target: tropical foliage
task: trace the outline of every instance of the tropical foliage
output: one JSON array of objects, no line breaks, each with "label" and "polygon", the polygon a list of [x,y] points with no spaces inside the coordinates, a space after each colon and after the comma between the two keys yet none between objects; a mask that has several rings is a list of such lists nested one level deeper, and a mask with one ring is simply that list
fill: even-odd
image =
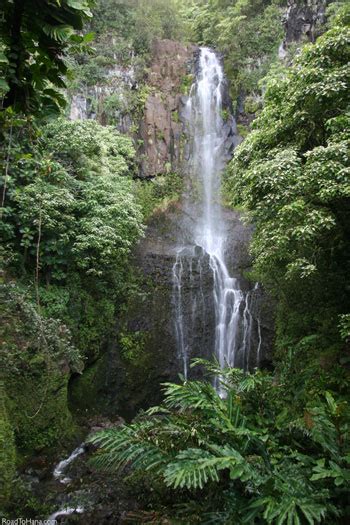
[{"label": "tropical foliage", "polygon": [[[350,201],[349,170],[349,138],[348,125],[349,95],[348,91],[349,31],[346,6],[334,21],[334,26],[313,45],[306,46],[291,68],[272,76],[268,82],[263,111],[254,123],[254,129],[237,151],[227,173],[226,184],[233,204],[243,205],[256,226],[252,247],[255,274],[279,297],[279,316],[277,344],[284,360],[289,352],[304,355],[301,367],[305,370],[306,361],[314,359],[318,363],[321,355],[334,364],[346,356],[340,354],[344,351],[338,327],[340,316],[348,313],[349,303],[347,284],[349,261],[349,205]],[[293,365],[298,368],[296,358]]]},{"label": "tropical foliage", "polygon": [[[142,214],[132,194],[132,182],[128,176],[133,173],[133,158],[134,152],[130,139],[122,136],[109,127],[103,127],[93,121],[74,122],[57,119],[41,128],[40,135],[29,125],[19,121],[14,145],[10,151],[10,157],[3,160],[9,163],[4,201],[2,230],[5,241],[5,259],[10,272],[23,280],[35,283],[38,302],[47,307],[49,314],[65,319],[72,327],[72,314],[68,314],[71,305],[75,312],[76,323],[81,323],[88,300],[90,313],[93,306],[107,309],[104,319],[111,319],[114,309],[112,305],[117,295],[121,294],[126,276],[125,266],[131,247],[142,232]],[[104,336],[95,327],[90,338],[79,330],[79,337],[86,340],[84,349],[90,345],[90,352],[101,343],[97,339]],[[101,331],[107,329],[102,319]]]},{"label": "tropical foliage", "polygon": [[[100,359],[126,298],[141,293],[131,275],[129,254],[144,230],[142,222],[182,192],[181,178],[170,172],[146,184],[137,180],[136,155],[131,139],[115,130],[120,115],[129,115],[131,134],[135,131],[148,95],[147,72],[153,38],[183,39],[218,48],[224,55],[234,101],[245,98],[245,111],[252,116],[263,103],[264,107],[228,168],[225,178],[225,197],[232,206],[239,206],[254,225],[252,278],[261,281],[276,299],[277,312],[274,372],[245,373],[235,369],[219,371],[216,365],[199,361],[195,364],[208,369],[209,380],[164,384],[164,403],[138,415],[133,422],[98,433],[89,439],[97,448],[93,461],[96,467],[122,471],[133,486],[140,512],[127,516],[137,523],[233,523],[291,525],[346,522],[349,513],[350,454],[348,401],[350,324],[348,270],[350,265],[349,106],[349,9],[344,3],[334,3],[329,31],[312,44],[304,47],[290,68],[280,64],[272,69],[283,34],[281,15],[286,3],[279,0],[95,0],[4,0],[0,10],[0,125],[2,181],[1,202],[4,272],[4,344],[0,353],[0,442],[6,446],[0,454],[1,507],[6,506],[12,493],[16,459],[69,439],[76,430],[67,402],[69,378]],[[88,99],[103,85],[106,95],[95,114],[106,126],[93,121],[67,121],[62,113],[66,98],[82,90]],[[119,344],[123,360],[132,363],[142,351],[145,333],[141,330],[130,333],[120,325]],[[109,72],[114,67],[132,71],[132,84],[124,92],[113,93]],[[221,377],[223,396],[213,388],[212,376]],[[193,77],[185,75],[182,88],[186,94]]]},{"label": "tropical foliage", "polygon": [[[347,403],[330,392],[315,396],[299,413],[286,410],[288,400],[292,401],[293,394],[288,385],[279,382],[271,375],[262,371],[245,375],[241,370],[229,369],[222,372],[215,366],[208,364],[211,374],[220,375],[224,394],[221,398],[209,381],[196,381],[164,385],[165,400],[162,406],[149,409],[132,423],[117,429],[105,430],[89,439],[99,447],[92,462],[100,468],[129,469],[148,480],[149,489],[163,490],[161,502],[168,508],[164,511],[158,503],[159,515],[173,523],[183,523],[182,519],[186,518],[186,523],[252,523],[284,524],[319,523],[325,519],[333,523],[348,512],[346,493],[349,489],[349,415]],[[171,488],[171,502],[166,487]],[[147,513],[142,513],[146,523]]]},{"label": "tropical foliage", "polygon": [[83,22],[91,17],[89,0],[47,0],[39,1],[5,0],[1,9],[0,44],[0,70],[1,74],[0,93],[3,97],[3,107],[13,106],[16,110],[35,112],[45,109],[45,111],[58,111],[60,106],[64,105],[65,101],[60,89],[65,87],[64,77],[67,73],[67,66],[65,62],[65,55],[74,48],[84,48],[91,41],[92,35],[79,36],[74,30],[82,30]]},{"label": "tropical foliage", "polygon": [[212,0],[205,2],[197,0],[190,2],[183,2],[183,8],[182,13],[190,40],[218,49],[226,55],[225,66],[231,82],[231,89],[233,101],[239,95],[258,91],[258,82],[267,72],[271,63],[276,59],[278,47],[283,38],[282,15],[281,7],[283,3],[279,0],[266,1],[260,0]]},{"label": "tropical foliage", "polygon": [[231,197],[231,204],[241,206],[255,226],[252,250],[254,258],[253,277],[262,281],[278,299],[275,368],[273,375],[262,370],[249,374],[233,369],[220,372],[215,365],[206,364],[210,373],[222,379],[224,395],[220,397],[210,382],[193,381],[164,385],[164,404],[139,415],[131,424],[102,432],[90,438],[98,447],[94,460],[97,467],[131,472],[131,482],[147,491],[138,499],[143,512],[132,516],[136,520],[181,523],[249,523],[288,524],[343,523],[348,515],[349,467],[348,352],[349,330],[348,318],[349,218],[348,89],[349,34],[347,8],[343,7],[333,20],[331,29],[312,45],[306,46],[290,68],[277,68],[268,78],[263,110],[253,126],[253,130],[238,149],[226,175],[226,194]]}]

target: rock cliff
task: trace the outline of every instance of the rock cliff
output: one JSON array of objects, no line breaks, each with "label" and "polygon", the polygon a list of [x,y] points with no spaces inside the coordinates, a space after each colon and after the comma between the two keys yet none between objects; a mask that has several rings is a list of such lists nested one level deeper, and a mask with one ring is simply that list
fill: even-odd
[{"label": "rock cliff", "polygon": [[[194,79],[198,62],[198,48],[166,40],[158,40],[154,44],[148,83],[149,90],[140,127],[140,135],[144,141],[139,151],[141,158],[141,178],[151,178],[172,171],[182,172],[184,180],[184,195],[166,208],[155,212],[148,223],[145,235],[135,250],[133,264],[137,280],[137,292],[131,295],[118,321],[107,351],[92,368],[74,381],[71,388],[73,404],[84,410],[93,404],[98,411],[109,415],[117,413],[129,418],[139,409],[158,403],[161,398],[161,383],[176,380],[183,371],[182,357],[178,351],[176,338],[173,270],[179,247],[185,247],[182,254],[183,278],[181,292],[188,361],[195,357],[211,359],[215,334],[215,314],[213,290],[213,273],[209,263],[209,257],[193,244],[193,226],[196,214],[200,213],[195,197],[188,199],[188,195],[196,196],[195,183],[187,173],[190,151],[185,109],[187,97],[181,93],[184,87],[188,90]],[[229,274],[238,279],[242,290],[249,293],[249,307],[255,329],[251,332],[252,351],[248,356],[248,362],[244,363],[243,349],[237,356],[237,365],[253,367],[271,362],[273,331],[273,306],[262,289],[256,287],[244,277],[244,272],[250,269],[251,262],[248,250],[252,229],[242,223],[240,212],[223,209],[227,231],[225,238],[229,239],[226,248],[230,261]],[[235,122],[229,113],[230,105],[228,86],[224,84],[223,105],[225,112],[224,139],[224,155],[229,159],[237,142]],[[200,377],[203,372],[199,369],[191,369],[189,377]],[[259,358],[255,352],[259,346]]]},{"label": "rock cliff", "polygon": [[69,117],[72,120],[80,120],[91,119],[96,120],[103,125],[112,124],[122,133],[132,134],[132,123],[133,125],[132,112],[130,109],[130,94],[136,90],[138,86],[134,69],[132,66],[124,66],[116,62],[113,66],[108,67],[105,72],[104,76],[100,81],[93,85],[81,85],[76,89],[69,91],[70,106]]},{"label": "rock cliff", "polygon": [[191,72],[193,68],[193,54],[196,47],[189,45],[189,46],[170,40],[155,40],[152,51],[152,59],[147,81],[147,85],[150,92],[146,101],[143,116],[141,120],[139,136],[143,143],[139,150],[140,160],[140,176],[145,177],[152,177],[172,171],[177,171],[181,168],[183,157],[183,125],[181,121],[181,114],[184,102],[183,94],[186,78]]},{"label": "rock cliff", "polygon": [[288,0],[288,7],[284,17],[285,37],[285,41],[287,44],[291,42],[298,42],[304,38],[312,42],[314,42],[326,20],[325,14],[327,5],[329,4],[331,0]]},{"label": "rock cliff", "polygon": [[[110,415],[120,414],[127,418],[132,417],[138,410],[160,402],[162,395],[160,385],[167,381],[178,381],[178,373],[183,373],[182,357],[178,354],[175,331],[173,285],[173,271],[179,239],[184,243],[193,217],[189,216],[182,202],[172,203],[168,209],[153,216],[147,227],[145,238],[140,242],[134,255],[133,265],[138,273],[138,292],[130,296],[127,304],[118,321],[114,335],[111,339],[108,350],[94,366],[77,379],[73,389],[73,403],[78,403],[82,411],[94,405],[99,412]],[[195,357],[211,359],[215,332],[215,313],[213,305],[213,276],[208,257],[198,248],[189,247],[183,258],[184,278],[182,288],[183,312],[189,360]],[[273,304],[261,287],[257,288],[242,275],[250,268],[251,262],[248,250],[252,229],[242,224],[240,213],[226,210],[230,239],[226,250],[233,255],[230,267],[231,275],[239,279],[241,290],[250,291],[249,305],[252,317],[259,328],[251,333],[251,348],[257,348],[261,339],[259,363],[255,351],[248,356],[250,369],[258,365],[270,366],[272,358],[273,334]],[[189,377],[196,378],[203,376],[200,367],[190,370]],[[237,355],[237,366],[243,366],[243,353]],[[86,391],[82,394],[85,373],[87,378]],[[80,390],[79,401],[75,394]]]}]

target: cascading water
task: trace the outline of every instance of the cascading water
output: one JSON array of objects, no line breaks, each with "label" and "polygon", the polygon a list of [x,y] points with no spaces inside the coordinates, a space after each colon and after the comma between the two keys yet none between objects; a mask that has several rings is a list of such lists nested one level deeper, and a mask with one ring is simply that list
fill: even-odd
[{"label": "cascading water", "polygon": [[[213,275],[213,307],[215,311],[215,334],[213,350],[221,366],[238,366],[236,360],[238,353],[243,354],[243,368],[248,369],[252,327],[254,323],[250,310],[251,292],[244,292],[240,288],[238,279],[231,277],[226,262],[227,228],[222,207],[220,203],[220,174],[225,164],[226,157],[224,147],[225,140],[222,113],[222,96],[225,79],[222,67],[215,53],[207,48],[200,48],[199,69],[196,82],[192,86],[186,109],[192,143],[192,152],[189,164],[191,187],[195,189],[196,195],[189,195],[187,206],[196,206],[197,211],[193,226],[192,239],[193,245],[200,248],[209,258],[209,265]],[[175,310],[175,325],[178,351],[183,360],[185,379],[187,374],[190,351],[189,344],[186,338],[186,329],[182,301],[182,292],[185,266],[184,261],[188,255],[188,247],[179,247],[176,257],[176,261],[173,267],[173,295]]]},{"label": "cascading water", "polygon": [[183,370],[184,378],[187,379],[188,371],[188,364],[187,347],[185,346],[184,329],[184,324],[182,302],[182,285],[183,263],[180,252],[176,256],[176,260],[173,269],[173,289],[175,309],[175,330],[178,349],[179,356],[182,358],[183,364]]},{"label": "cascading water", "polygon": [[57,480],[64,484],[70,483],[71,479],[65,476],[65,471],[67,468],[79,455],[84,454],[85,450],[84,444],[80,445],[80,446],[73,450],[69,457],[59,462],[55,467],[53,473],[53,477]]}]

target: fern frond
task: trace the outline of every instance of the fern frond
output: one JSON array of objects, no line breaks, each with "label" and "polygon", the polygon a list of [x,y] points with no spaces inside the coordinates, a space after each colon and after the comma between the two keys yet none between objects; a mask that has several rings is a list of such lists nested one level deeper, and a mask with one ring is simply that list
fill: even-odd
[{"label": "fern frond", "polygon": [[98,433],[90,437],[88,441],[100,447],[94,455],[91,462],[98,467],[106,470],[117,469],[122,469],[128,464],[132,465],[134,469],[157,470],[169,459],[167,454],[160,449],[147,435],[154,429],[154,422],[139,422],[116,429],[109,429]]},{"label": "fern frond", "polygon": [[310,525],[314,525],[314,523],[318,523],[322,521],[325,517],[326,513],[326,509],[324,505],[311,502],[309,504],[307,500],[304,500],[302,504],[299,504],[300,510]]},{"label": "fern frond", "polygon": [[199,449],[188,449],[179,453],[174,460],[168,464],[164,472],[165,483],[174,488],[184,488],[193,489],[202,488],[209,481],[219,481],[218,470],[218,464],[221,458],[217,458],[209,452]]},{"label": "fern frond", "polygon": [[156,414],[170,414],[170,411],[165,408],[166,407],[158,406],[154,406],[152,407],[151,407],[147,410],[146,410],[145,414],[149,416],[152,416]]},{"label": "fern frond", "polygon": [[258,509],[264,509],[263,514],[263,518],[271,525],[300,525],[302,524],[304,517],[309,525],[314,525],[321,522],[325,517],[327,508],[325,504],[319,503],[315,501],[310,501],[310,497],[299,497],[295,495],[285,495],[278,499],[270,496],[257,499],[250,504],[249,508],[253,510]]},{"label": "fern frond", "polygon": [[207,372],[210,376],[214,377],[218,376],[222,373],[222,369],[217,359],[215,357],[212,362],[202,358],[194,358],[196,359],[192,359],[190,367],[193,368],[197,366],[200,366],[204,368],[205,372]]},{"label": "fern frond", "polygon": [[212,452],[201,449],[190,448],[180,452],[166,467],[164,473],[164,478],[167,485],[175,488],[202,489],[205,484],[210,481],[219,482],[219,472],[226,469],[230,469],[231,479],[234,479],[242,475],[245,469],[244,464],[244,458],[235,450],[229,447],[219,447],[211,446],[212,451],[219,453],[215,456]]},{"label": "fern frond", "polygon": [[176,408],[181,412],[189,410],[199,410],[202,412],[212,413],[215,407],[218,407],[222,410],[224,410],[224,404],[223,402],[212,385],[206,382],[192,381],[180,385],[176,384],[168,383],[163,384],[165,397],[165,405],[170,408]]}]

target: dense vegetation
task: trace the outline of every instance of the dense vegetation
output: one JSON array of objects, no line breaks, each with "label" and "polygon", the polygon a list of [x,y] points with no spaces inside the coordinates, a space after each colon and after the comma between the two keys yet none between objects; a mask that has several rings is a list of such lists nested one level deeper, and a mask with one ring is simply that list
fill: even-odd
[{"label": "dense vegetation", "polygon": [[[313,45],[306,46],[292,66],[269,80],[264,100],[264,109],[254,123],[254,129],[237,152],[227,175],[227,187],[234,203],[242,205],[247,209],[256,226],[256,232],[252,247],[255,258],[255,270],[259,278],[272,289],[279,299],[279,310],[277,348],[284,367],[288,358],[302,385],[304,381],[308,362],[315,367],[323,359],[329,363],[323,366],[328,368],[346,360],[340,327],[348,323],[348,293],[347,284],[350,252],[349,237],[349,149],[348,119],[349,97],[348,90],[349,30],[346,11],[342,11],[334,21],[332,28]],[[341,388],[341,375],[333,377]]]},{"label": "dense vegetation", "polygon": [[99,355],[115,322],[116,313],[127,292],[129,271],[127,264],[130,249],[142,233],[142,213],[132,190],[132,178],[135,173],[135,151],[131,140],[111,127],[104,127],[94,121],[72,122],[65,120],[59,108],[66,104],[62,89],[69,66],[68,58],[86,52],[91,36],[80,36],[75,33],[91,15],[86,1],[50,2],[7,2],[2,17],[1,62],[2,69],[1,156],[3,180],[1,192],[1,210],[2,256],[5,270],[2,288],[4,342],[0,352],[2,401],[0,428],[1,447],[7,445],[0,462],[1,504],[8,498],[15,464],[15,451],[25,455],[63,442],[73,436],[76,430],[67,406],[67,386],[70,373],[79,372]]},{"label": "dense vegetation", "polygon": [[[294,391],[284,378],[279,380],[267,373],[246,374],[236,369],[227,369],[221,376],[225,395],[222,399],[209,382],[190,381],[179,385],[165,384],[165,401],[161,407],[154,407],[120,430],[110,429],[91,438],[102,448],[95,458],[97,466],[121,469],[130,464],[137,473],[136,486],[141,483],[147,491],[145,502],[151,501],[158,511],[156,518],[160,523],[167,518],[180,523],[215,523],[220,524],[243,523],[296,524],[321,522],[325,518],[334,524],[340,516],[347,516],[349,509],[347,505],[349,445],[348,428],[349,420],[346,401],[336,402],[331,392],[318,393],[300,410],[287,410],[294,402]],[[145,512],[138,515],[140,520],[152,522],[153,512]],[[210,373],[217,375],[220,369],[209,364]]]},{"label": "dense vegetation", "polygon": [[[131,174],[134,151],[130,139],[120,135],[111,128],[101,126],[93,121],[73,122],[57,119],[40,128],[40,137],[27,141],[28,127],[16,129],[15,147],[11,148],[6,196],[4,235],[6,242],[6,260],[11,268],[11,274],[16,276],[23,282],[34,282],[36,289],[36,300],[49,316],[57,317],[70,325],[81,342],[79,349],[92,354],[105,334],[107,320],[113,319],[114,303],[118,294],[122,293],[126,275],[124,268],[130,248],[141,232],[141,214],[131,192],[131,182],[126,175]],[[94,321],[103,313],[101,326]]]},{"label": "dense vegetation", "polygon": [[[94,461],[103,468],[121,468],[130,465],[150,491],[144,500],[148,502],[154,490],[153,507],[158,510],[157,520],[173,519],[190,523],[342,523],[349,514],[349,440],[348,379],[349,297],[348,293],[349,243],[349,137],[347,113],[349,108],[348,85],[349,38],[348,11],[345,7],[333,20],[332,28],[313,45],[306,46],[291,67],[272,72],[267,84],[263,110],[253,126],[253,130],[238,149],[226,175],[226,194],[231,195],[233,204],[243,206],[256,227],[252,248],[255,263],[253,273],[278,299],[275,369],[273,374],[261,372],[245,375],[237,370],[227,370],[223,375],[225,398],[220,398],[209,382],[190,381],[181,385],[165,384],[165,401],[120,430],[105,431],[91,439],[102,448]],[[138,517],[151,522],[152,514],[146,511]],[[207,365],[211,372],[219,374],[215,367]]]},{"label": "dense vegetation", "polygon": [[[146,510],[133,516],[136,522],[301,524],[306,523],[345,523],[349,513],[349,342],[350,334],[348,270],[350,266],[349,109],[349,9],[335,4],[328,31],[312,45],[305,45],[290,67],[280,65],[272,68],[283,33],[281,14],[286,3],[281,0],[153,0],[26,0],[6,0],[1,10],[0,61],[0,159],[2,167],[1,212],[4,342],[0,350],[0,508],[10,501],[16,469],[30,454],[68,443],[77,433],[77,425],[67,405],[68,379],[96,361],[104,352],[118,316],[135,285],[128,258],[150,215],[181,192],[180,175],[171,173],[150,182],[137,181],[137,126],[148,94],[147,74],[153,38],[172,38],[215,47],[223,52],[234,103],[246,99],[246,111],[252,115],[261,108],[252,130],[237,151],[225,174],[225,200],[243,210],[256,227],[252,247],[254,265],[251,277],[262,282],[276,299],[277,311],[274,371],[245,374],[237,369],[220,373],[227,396],[219,397],[208,381],[164,385],[165,403],[139,415],[131,424],[97,434],[92,440],[100,447],[94,461],[99,467],[131,470],[131,482]],[[107,95],[94,111],[96,120],[70,121],[66,117],[67,100],[82,90],[89,97],[96,86],[105,86]],[[115,65],[133,70],[133,85],[120,96],[113,93],[109,72]],[[143,346],[121,332],[126,354],[133,356]],[[117,130],[122,115],[130,116],[129,136]],[[197,363],[208,368],[209,375],[218,373],[214,364]]]},{"label": "dense vegetation", "polygon": [[235,2],[228,0],[203,2],[199,0],[183,4],[183,16],[190,39],[200,44],[220,49],[225,55],[225,66],[230,79],[232,99],[235,103],[238,95],[245,95],[259,92],[258,82],[267,72],[276,55],[284,34],[281,19],[283,2],[279,0],[266,1],[262,0],[242,0]]}]

